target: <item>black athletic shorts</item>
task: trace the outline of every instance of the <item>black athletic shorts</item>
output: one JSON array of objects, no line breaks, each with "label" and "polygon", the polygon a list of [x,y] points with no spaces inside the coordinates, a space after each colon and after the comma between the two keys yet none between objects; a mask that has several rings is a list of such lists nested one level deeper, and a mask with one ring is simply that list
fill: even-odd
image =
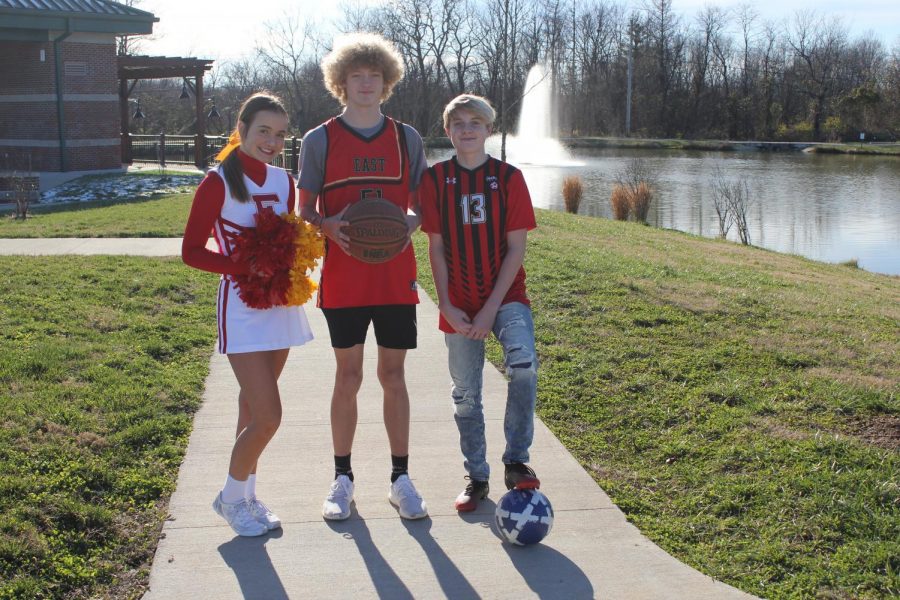
[{"label": "black athletic shorts", "polygon": [[365,342],[369,325],[373,324],[377,345],[389,349],[416,349],[417,339],[416,304],[402,304],[326,309],[322,309],[328,325],[333,348],[346,349]]}]

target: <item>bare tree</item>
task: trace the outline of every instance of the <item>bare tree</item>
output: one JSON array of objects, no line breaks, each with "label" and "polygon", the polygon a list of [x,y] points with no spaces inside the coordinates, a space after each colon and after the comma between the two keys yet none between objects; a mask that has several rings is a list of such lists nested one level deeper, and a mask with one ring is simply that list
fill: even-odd
[{"label": "bare tree", "polygon": [[15,202],[15,218],[24,220],[27,216],[30,203],[38,199],[39,193],[39,176],[32,171],[32,158],[30,152],[22,151],[20,152],[7,152],[0,156],[0,178],[3,182],[6,193]]},{"label": "bare tree", "polygon": [[656,125],[668,136],[672,135],[673,121],[670,117],[674,112],[671,100],[680,69],[683,65],[682,56],[685,45],[685,40],[679,29],[680,21],[674,11],[672,0],[646,0],[644,7],[647,13],[646,27],[651,40],[655,64],[653,70],[656,87],[655,101],[657,114]]},{"label": "bare tree", "polygon": [[839,60],[847,45],[847,30],[837,17],[827,20],[820,17],[813,11],[799,11],[795,16],[788,40],[794,51],[799,70],[802,74],[801,87],[802,93],[809,97],[811,104],[813,134],[814,140],[820,140],[822,127],[829,104],[838,92],[838,78]]},{"label": "bare tree", "polygon": [[762,99],[762,112],[763,130],[767,139],[771,139],[774,135],[776,118],[774,113],[777,79],[784,66],[785,47],[782,37],[773,23],[767,22],[764,26],[764,40],[761,52],[760,79]]},{"label": "bare tree", "polygon": [[758,34],[756,24],[758,15],[751,4],[742,4],[737,9],[736,13],[740,30],[741,52],[740,77],[740,90],[737,105],[736,122],[740,126],[738,136],[752,139],[756,138],[754,112],[754,100],[756,96],[754,83],[758,77],[757,42]]},{"label": "bare tree", "polygon": [[391,102],[395,114],[406,115],[416,128],[428,134],[436,126],[438,109],[434,100],[438,86],[438,73],[434,42],[437,26],[433,0],[393,0],[380,9],[378,22],[381,32],[397,46],[403,56],[406,74]]},{"label": "bare tree", "polygon": [[573,118],[573,129],[580,133],[609,130],[622,121],[614,116],[622,112],[616,109],[616,89],[622,88],[614,82],[618,60],[619,38],[618,33],[622,26],[623,16],[621,7],[603,0],[599,0],[584,6],[578,16],[575,32],[573,36],[575,52],[570,61],[575,65],[576,80],[570,107]]},{"label": "bare tree", "polygon": [[713,174],[710,184],[712,191],[712,195],[713,205],[717,215],[719,230],[719,237],[723,239],[726,238],[729,231],[734,222],[734,216],[731,210],[731,204],[730,200],[731,190],[730,184],[721,170],[717,167]]},{"label": "bare tree", "polygon": [[512,125],[509,110],[514,87],[521,86],[524,78],[519,67],[520,45],[520,34],[523,24],[528,17],[525,0],[488,0],[486,11],[479,20],[477,35],[481,41],[480,48],[486,58],[485,65],[488,77],[488,93],[495,101],[498,113],[498,123],[501,136],[501,159],[505,160],[506,152],[506,137]]},{"label": "bare tree", "polygon": [[316,90],[309,78],[309,64],[316,64],[326,43],[318,37],[319,26],[298,10],[293,13],[265,23],[265,34],[261,43],[256,50],[261,62],[287,106],[293,123],[305,124],[306,109],[310,95]]},{"label": "bare tree", "polygon": [[736,227],[741,244],[751,245],[748,218],[748,213],[753,203],[748,182],[744,177],[729,179],[720,169],[716,169],[711,180],[711,186],[713,194],[713,203],[718,217],[720,237],[725,238],[733,224]]},{"label": "bare tree", "polygon": [[473,31],[475,21],[477,14],[472,0],[447,0],[452,2],[455,6],[452,16],[453,22],[449,25],[450,35],[448,50],[453,60],[448,69],[448,83],[451,87],[453,96],[463,93],[467,88],[470,70],[478,69],[483,63],[477,52],[478,44]]},{"label": "bare tree", "polygon": [[723,115],[725,119],[726,135],[728,139],[734,139],[737,135],[736,127],[737,115],[737,110],[733,87],[735,74],[732,69],[734,58],[734,46],[732,38],[720,34],[714,37],[713,44],[713,53],[717,70],[718,82],[721,92],[721,96],[725,109]]},{"label": "bare tree", "polygon": [[376,20],[375,10],[371,5],[366,3],[361,0],[343,0],[339,5],[342,14],[342,18],[336,20],[334,24],[336,29],[342,33],[347,33],[359,31],[374,30],[374,23]]},{"label": "bare tree", "polygon": [[[691,111],[689,125],[690,131],[695,131],[699,127],[701,110],[707,115],[710,107],[704,106],[704,98],[707,88],[710,84],[710,73],[712,65],[713,50],[727,23],[726,15],[722,9],[718,7],[708,5],[700,11],[697,17],[698,28],[689,45],[689,52],[691,63]],[[709,124],[707,119],[702,119],[707,128]]]},{"label": "bare tree", "polygon": [[479,62],[477,54],[478,45],[473,32],[473,23],[476,17],[473,0],[440,0],[441,20],[434,24],[431,35],[431,44],[437,70],[437,81],[439,86],[443,85],[448,97],[463,93],[467,87],[467,79],[470,69],[477,68]]}]

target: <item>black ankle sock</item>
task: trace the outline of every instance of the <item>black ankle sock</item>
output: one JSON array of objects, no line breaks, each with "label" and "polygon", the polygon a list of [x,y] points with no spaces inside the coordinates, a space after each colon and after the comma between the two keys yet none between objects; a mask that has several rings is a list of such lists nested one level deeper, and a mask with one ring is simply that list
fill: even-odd
[{"label": "black ankle sock", "polygon": [[408,474],[408,455],[400,456],[391,455],[392,466],[391,483],[395,482],[400,475]]},{"label": "black ankle sock", "polygon": [[346,475],[352,482],[354,478],[351,466],[351,455],[347,454],[346,456],[334,456],[335,472],[335,479],[340,475]]}]

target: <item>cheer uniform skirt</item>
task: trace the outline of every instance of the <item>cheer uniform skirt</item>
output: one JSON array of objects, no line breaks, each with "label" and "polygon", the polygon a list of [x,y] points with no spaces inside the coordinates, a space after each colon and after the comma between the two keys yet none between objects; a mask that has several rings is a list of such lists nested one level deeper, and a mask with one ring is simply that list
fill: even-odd
[{"label": "cheer uniform skirt", "polygon": [[253,352],[283,349],[304,344],[314,338],[303,308],[299,306],[282,306],[265,309],[256,309],[248,307],[239,297],[236,283],[224,276],[220,281],[217,304],[218,346],[219,353],[228,354]]}]

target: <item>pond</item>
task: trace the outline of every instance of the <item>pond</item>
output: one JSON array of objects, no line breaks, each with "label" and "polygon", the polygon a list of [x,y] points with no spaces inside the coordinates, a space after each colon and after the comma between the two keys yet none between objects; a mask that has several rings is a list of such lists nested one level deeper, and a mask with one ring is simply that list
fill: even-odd
[{"label": "pond", "polygon": [[[563,210],[562,181],[568,175],[580,175],[584,185],[584,194],[579,213],[596,217],[613,218],[609,200],[617,175],[625,171],[633,159],[642,159],[655,180],[655,193],[648,220],[651,225],[711,237],[718,235],[718,222],[712,201],[712,181],[718,168],[727,178],[744,178],[748,183],[752,200],[748,219],[751,244],[776,251],[801,255],[816,260],[834,263],[856,260],[861,269],[900,276],[900,158],[890,157],[814,154],[799,152],[730,152],[622,149],[583,150],[571,150],[573,163],[568,166],[543,166],[520,164],[531,192],[536,207]],[[428,162],[449,157],[453,150],[433,150]],[[728,238],[737,240],[737,232],[733,227]]]}]

